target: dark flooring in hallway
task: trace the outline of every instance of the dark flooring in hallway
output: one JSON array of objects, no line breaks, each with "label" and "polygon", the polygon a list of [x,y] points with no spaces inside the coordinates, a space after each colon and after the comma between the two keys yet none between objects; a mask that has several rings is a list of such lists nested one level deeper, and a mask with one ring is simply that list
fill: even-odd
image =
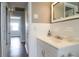
[{"label": "dark flooring in hallway", "polygon": [[11,44],[9,53],[9,57],[28,57],[28,56],[25,49],[25,43],[21,43],[20,40],[20,38],[18,37],[12,37],[11,40]]}]

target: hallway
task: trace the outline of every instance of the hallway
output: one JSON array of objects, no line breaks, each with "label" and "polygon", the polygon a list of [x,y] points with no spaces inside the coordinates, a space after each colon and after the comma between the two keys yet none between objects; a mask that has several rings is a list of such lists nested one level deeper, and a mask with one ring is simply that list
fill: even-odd
[{"label": "hallway", "polygon": [[25,45],[24,47],[25,43],[21,43],[20,41],[20,37],[12,37],[11,40],[10,52],[9,55],[10,53],[9,57],[28,57],[27,52],[26,54]]}]

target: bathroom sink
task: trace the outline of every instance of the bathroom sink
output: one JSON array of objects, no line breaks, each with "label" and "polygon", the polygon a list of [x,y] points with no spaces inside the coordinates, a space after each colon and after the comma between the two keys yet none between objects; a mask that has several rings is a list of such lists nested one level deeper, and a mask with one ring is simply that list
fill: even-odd
[{"label": "bathroom sink", "polygon": [[60,48],[70,46],[74,45],[79,44],[79,40],[75,40],[71,38],[72,39],[66,38],[64,38],[52,36],[38,36],[38,40],[39,39],[51,45],[57,47],[55,48]]},{"label": "bathroom sink", "polygon": [[63,41],[68,42],[79,42],[79,40],[78,40],[71,38],[63,38],[59,36],[53,36],[53,39],[59,42],[62,41],[60,42],[65,42]]}]

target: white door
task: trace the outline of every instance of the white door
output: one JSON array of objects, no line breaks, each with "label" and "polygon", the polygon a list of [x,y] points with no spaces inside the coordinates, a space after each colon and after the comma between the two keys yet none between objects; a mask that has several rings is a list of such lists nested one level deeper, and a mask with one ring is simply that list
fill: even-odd
[{"label": "white door", "polygon": [[20,37],[21,39],[21,17],[19,16],[10,16],[10,37]]}]

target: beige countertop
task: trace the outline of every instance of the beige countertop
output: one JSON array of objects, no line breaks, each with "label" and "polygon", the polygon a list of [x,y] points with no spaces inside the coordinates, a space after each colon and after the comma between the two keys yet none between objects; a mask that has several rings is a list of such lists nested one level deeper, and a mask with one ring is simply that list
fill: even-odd
[{"label": "beige countertop", "polygon": [[56,38],[52,36],[38,36],[37,39],[39,39],[53,46],[57,48],[61,48],[70,46],[75,45],[79,45],[79,41],[74,40],[73,42],[73,40],[65,39],[61,40]]}]

